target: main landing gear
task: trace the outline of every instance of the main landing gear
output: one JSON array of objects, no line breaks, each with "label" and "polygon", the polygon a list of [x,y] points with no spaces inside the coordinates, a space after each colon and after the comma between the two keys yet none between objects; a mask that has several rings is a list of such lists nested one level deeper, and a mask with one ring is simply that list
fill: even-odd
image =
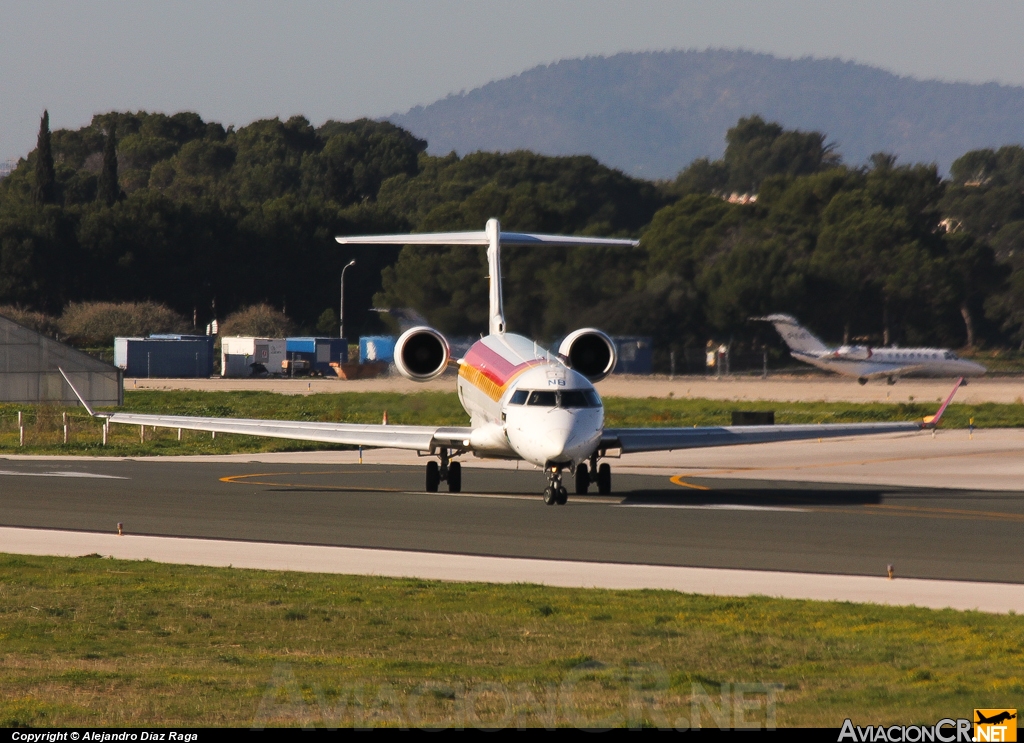
[{"label": "main landing gear", "polygon": [[440,463],[432,460],[426,464],[426,472],[425,491],[430,492],[438,492],[440,481],[447,481],[449,492],[456,493],[461,492],[461,464],[457,461],[451,461],[448,448],[441,448],[440,453]]},{"label": "main landing gear", "polygon": [[574,474],[574,489],[576,494],[581,495],[587,494],[591,484],[596,482],[599,494],[606,495],[611,493],[611,466],[607,463],[597,464],[598,455],[596,451],[590,458],[590,463],[581,463],[576,466]]}]

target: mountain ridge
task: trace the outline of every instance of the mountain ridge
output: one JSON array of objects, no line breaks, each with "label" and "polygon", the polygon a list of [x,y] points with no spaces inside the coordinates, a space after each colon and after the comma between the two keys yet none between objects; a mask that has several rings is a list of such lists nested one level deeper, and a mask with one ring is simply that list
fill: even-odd
[{"label": "mountain ridge", "polygon": [[786,59],[755,52],[717,49],[704,51],[628,52],[563,60],[533,68],[386,118],[429,142],[429,153],[530,150],[549,155],[587,154],[637,177],[668,179],[698,157],[720,158],[725,146],[725,133],[740,117],[756,114],[790,128],[824,132],[849,164],[860,165],[875,151],[893,152],[904,162],[935,162],[944,173],[956,158],[972,149],[1024,142],[1024,88],[999,84],[921,80],[857,62],[809,57]]}]

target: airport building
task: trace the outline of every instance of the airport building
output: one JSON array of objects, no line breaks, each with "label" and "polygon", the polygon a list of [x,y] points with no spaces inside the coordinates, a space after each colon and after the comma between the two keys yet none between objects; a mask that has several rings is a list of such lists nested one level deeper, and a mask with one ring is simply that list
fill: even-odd
[{"label": "airport building", "polygon": [[59,372],[61,368],[89,403],[94,406],[114,406],[123,404],[123,379],[121,370],[116,367],[0,316],[0,402],[79,404],[75,394]]}]

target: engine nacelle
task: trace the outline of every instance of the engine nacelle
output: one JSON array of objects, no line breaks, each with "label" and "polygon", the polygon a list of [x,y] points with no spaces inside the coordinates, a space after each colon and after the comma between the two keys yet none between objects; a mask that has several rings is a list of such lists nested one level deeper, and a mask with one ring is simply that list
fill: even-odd
[{"label": "engine nacelle", "polygon": [[440,376],[446,370],[450,354],[448,344],[441,332],[425,326],[418,326],[405,331],[396,342],[394,353],[394,362],[401,375],[414,381],[425,382]]},{"label": "engine nacelle", "polygon": [[617,354],[615,344],[607,334],[594,328],[583,328],[575,331],[567,336],[561,343],[558,350],[559,355],[566,360],[568,366],[582,375],[592,382],[597,382],[608,376],[616,366]]}]

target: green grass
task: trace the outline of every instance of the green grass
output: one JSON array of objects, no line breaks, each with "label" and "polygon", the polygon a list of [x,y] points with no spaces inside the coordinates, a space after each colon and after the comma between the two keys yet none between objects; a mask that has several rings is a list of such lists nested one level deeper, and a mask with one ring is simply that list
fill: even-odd
[{"label": "green grass", "polygon": [[[776,724],[838,726],[847,715],[859,723],[934,723],[939,717],[967,717],[974,707],[1016,707],[1023,690],[1024,617],[772,599],[707,597],[660,591],[613,591],[441,582],[190,567],[106,559],[0,556],[0,726],[283,725],[536,725],[611,724],[695,726],[694,697],[706,692],[716,711],[728,711],[740,684],[778,685]],[[766,695],[755,691],[749,719],[762,726],[766,721]],[[714,725],[712,715],[702,712],[702,725]]]},{"label": "green grass", "polygon": [[[732,411],[775,411],[775,421],[779,424],[881,422],[919,420],[936,412],[941,401],[896,402],[886,403],[737,401],[698,399],[605,398],[604,402],[606,411],[606,426],[665,426],[730,425]],[[1024,427],[1024,404],[1009,404],[989,403],[970,405],[952,403],[944,414],[941,426],[948,428],[966,428],[973,417],[976,428]]]},{"label": "green grass", "polygon": [[[468,425],[469,421],[454,393],[425,392],[416,394],[378,393],[347,393],[301,396],[254,392],[126,391],[124,411],[209,416],[379,423],[385,410],[392,424],[433,425]],[[174,429],[147,430],[145,443],[140,441],[138,426],[113,426],[108,447],[101,447],[101,426],[79,409],[48,405],[1,404],[0,409],[0,453],[109,455],[126,456],[282,451],[304,451],[333,448],[320,444],[219,434],[214,440],[210,434],[184,431],[181,443]],[[741,402],[698,399],[606,398],[606,426],[663,426],[728,425],[733,410],[775,410],[777,423],[817,423],[912,420],[934,413],[938,402],[856,404],[839,402]],[[950,428],[964,428],[972,417],[977,427],[1024,427],[1024,404],[986,404],[972,405],[951,404],[942,424]],[[70,444],[62,444],[62,417],[66,411],[71,421]],[[24,413],[26,446],[19,446],[17,411]]]}]

